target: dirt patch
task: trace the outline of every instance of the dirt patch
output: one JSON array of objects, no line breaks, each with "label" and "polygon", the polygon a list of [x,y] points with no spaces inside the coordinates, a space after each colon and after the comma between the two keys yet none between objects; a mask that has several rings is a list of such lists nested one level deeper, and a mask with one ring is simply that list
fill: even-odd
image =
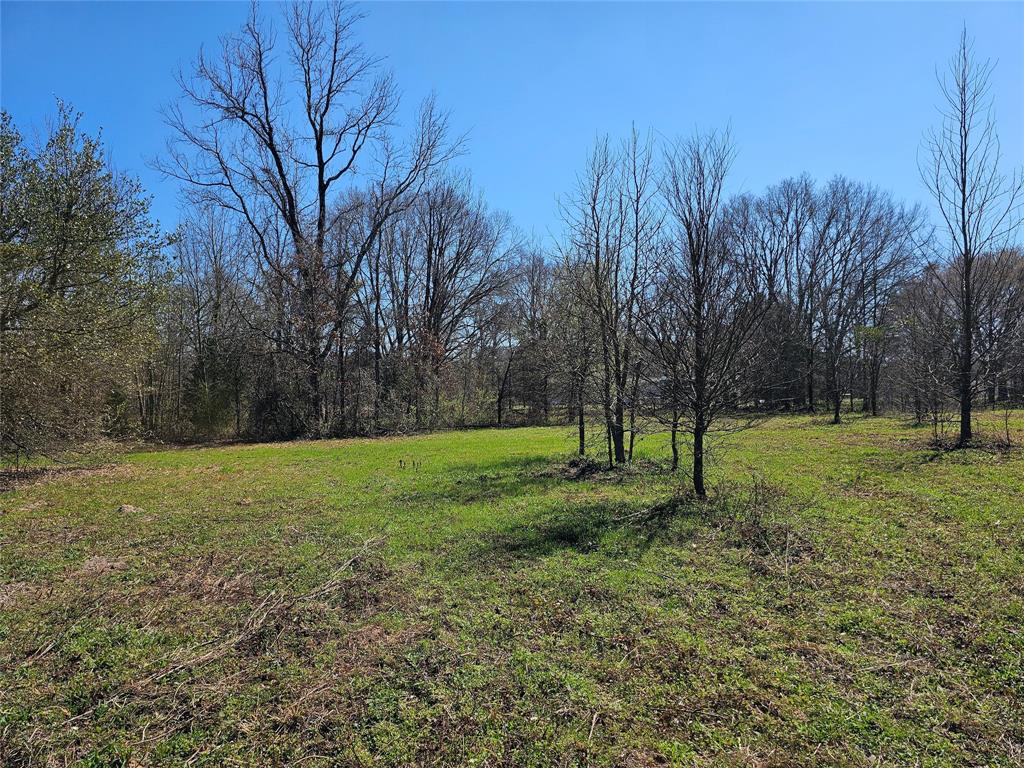
[{"label": "dirt patch", "polygon": [[[42,499],[38,499],[12,508],[12,511],[23,513],[28,513],[37,511],[41,509],[45,509],[50,503]],[[0,515],[4,514],[5,510],[0,508]]]},{"label": "dirt patch", "polygon": [[646,751],[638,749],[632,749],[621,756],[620,763],[624,768],[654,768],[667,765],[671,762],[664,754],[656,751]]},{"label": "dirt patch", "polygon": [[114,559],[101,555],[89,556],[73,574],[79,578],[95,578],[112,572],[116,572],[124,570],[129,566],[123,561],[118,559]]}]

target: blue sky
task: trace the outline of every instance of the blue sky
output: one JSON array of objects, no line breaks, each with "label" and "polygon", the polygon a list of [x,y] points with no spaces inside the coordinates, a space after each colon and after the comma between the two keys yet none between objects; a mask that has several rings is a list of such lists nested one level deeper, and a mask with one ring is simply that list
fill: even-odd
[{"label": "blue sky", "polygon": [[[875,183],[908,200],[928,200],[917,173],[916,156],[923,132],[937,120],[935,70],[952,55],[965,22],[981,56],[998,60],[992,86],[1006,169],[1024,164],[1024,4],[740,3],[376,3],[362,6],[368,16],[357,29],[366,49],[387,58],[409,110],[432,90],[451,113],[456,131],[469,133],[469,153],[461,159],[494,207],[507,209],[526,232],[543,238],[559,229],[556,197],[569,191],[596,134],[623,135],[634,122],[670,137],[694,130],[730,126],[738,150],[732,189],[756,191],[781,178],[805,171],[822,180],[837,172]],[[146,167],[146,160],[162,150],[167,134],[158,110],[178,95],[173,73],[193,59],[201,45],[215,46],[219,35],[237,29],[247,11],[246,3],[12,2],[2,2],[2,69],[0,101],[26,135],[41,127],[59,96],[82,111],[87,130],[101,129],[116,166],[139,176],[154,198],[154,211],[167,228],[177,221],[177,186]]]}]

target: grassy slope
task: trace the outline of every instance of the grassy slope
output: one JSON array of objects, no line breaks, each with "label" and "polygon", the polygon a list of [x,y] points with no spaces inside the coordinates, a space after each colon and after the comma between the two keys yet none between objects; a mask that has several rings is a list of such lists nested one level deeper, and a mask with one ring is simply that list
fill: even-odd
[{"label": "grassy slope", "polygon": [[[674,490],[669,476],[652,471],[573,478],[564,470],[573,435],[561,428],[443,434],[405,439],[248,446],[135,454],[116,466],[23,487],[0,498],[0,764],[55,755],[101,765],[129,757],[146,764],[287,762],[305,756],[304,765],[357,764],[655,765],[970,764],[1020,765],[1024,754],[1024,454],[975,451],[937,454],[925,448],[926,434],[889,419],[858,419],[838,428],[797,416],[733,436],[718,463],[730,484],[761,473],[802,502],[752,526],[682,506],[662,515],[628,516],[660,506]],[[235,645],[227,645],[263,607],[326,585],[338,588],[285,605]],[[370,538],[381,539],[335,583],[336,570]],[[639,449],[649,457],[663,457],[664,445],[650,437]]]}]

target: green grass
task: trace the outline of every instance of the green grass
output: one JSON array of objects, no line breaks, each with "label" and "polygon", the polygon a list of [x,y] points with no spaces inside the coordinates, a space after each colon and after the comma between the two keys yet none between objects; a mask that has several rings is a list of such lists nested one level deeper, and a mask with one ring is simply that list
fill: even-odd
[{"label": "green grass", "polygon": [[[704,507],[677,497],[686,481],[652,465],[667,455],[662,437],[641,441],[639,469],[619,473],[578,471],[569,464],[575,436],[566,428],[473,431],[407,438],[242,446],[136,453],[113,464],[21,485],[0,495],[0,764],[603,765],[1021,765],[1024,760],[1024,455],[1019,451],[933,451],[925,431],[894,419],[854,419],[838,428],[809,417],[791,417],[734,435],[717,450],[713,479],[720,496]],[[761,476],[785,495],[750,491],[751,476]]]}]

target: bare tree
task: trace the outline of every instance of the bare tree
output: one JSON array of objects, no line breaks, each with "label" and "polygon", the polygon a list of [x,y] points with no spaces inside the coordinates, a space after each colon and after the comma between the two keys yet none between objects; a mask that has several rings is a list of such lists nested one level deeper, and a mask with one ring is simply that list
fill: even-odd
[{"label": "bare tree", "polygon": [[706,498],[705,473],[706,436],[723,422],[723,418],[743,405],[749,386],[754,352],[749,345],[769,304],[763,278],[767,272],[757,261],[764,257],[740,246],[747,240],[736,231],[739,221],[728,217],[722,191],[735,152],[728,136],[711,133],[678,142],[667,158],[665,193],[670,215],[672,246],[664,262],[661,289],[649,316],[648,329],[652,349],[672,376],[670,392],[684,429],[692,438],[692,484],[697,497]]},{"label": "bare tree", "polygon": [[507,214],[489,212],[481,197],[474,194],[467,180],[453,179],[428,189],[415,206],[416,235],[420,244],[416,269],[418,277],[417,318],[413,329],[417,352],[418,381],[423,390],[423,376],[429,375],[434,382],[434,413],[439,395],[436,385],[441,366],[460,353],[480,329],[474,322],[475,310],[507,285],[512,254],[518,251],[519,241]]},{"label": "bare tree", "polygon": [[552,336],[553,344],[560,352],[554,366],[554,371],[563,382],[562,394],[568,406],[566,415],[576,424],[579,456],[585,456],[587,447],[587,423],[586,408],[590,398],[591,381],[597,353],[597,329],[588,299],[589,271],[573,253],[563,253],[563,260],[555,272],[556,319]]},{"label": "bare tree", "polygon": [[940,274],[942,288],[955,305],[958,322],[958,355],[956,393],[959,404],[959,445],[967,445],[972,438],[972,405],[978,384],[977,367],[980,355],[975,346],[978,319],[987,312],[986,302],[1001,292],[999,284],[1005,281],[1009,269],[998,263],[988,268],[984,287],[976,264],[986,255],[1000,261],[1019,224],[1020,207],[1024,198],[1024,175],[1018,171],[1007,177],[1000,169],[1001,155],[989,94],[993,63],[976,59],[965,28],[961,36],[960,45],[939,85],[943,98],[941,125],[927,136],[920,166],[921,176],[936,201],[948,239],[946,261],[948,268]]},{"label": "bare tree", "polygon": [[555,317],[555,302],[553,270],[537,247],[523,253],[516,269],[515,279],[511,286],[511,303],[515,313],[514,322],[520,355],[517,363],[520,398],[527,407],[533,421],[546,424],[551,416],[553,359],[552,328]]},{"label": "bare tree", "polygon": [[599,335],[602,370],[602,405],[607,433],[609,463],[622,464],[628,460],[626,432],[632,433],[638,388],[640,362],[637,341],[640,310],[653,275],[653,257],[662,215],[656,203],[657,190],[652,136],[643,137],[634,129],[618,151],[611,147],[606,137],[598,141],[578,185],[576,197],[562,210],[570,231],[569,258],[578,264],[569,271],[581,280],[581,294],[593,315]]},{"label": "bare tree", "polygon": [[788,333],[779,335],[791,339],[795,354],[780,375],[786,385],[797,384],[793,389],[796,399],[805,402],[807,409],[814,413],[816,399],[815,372],[817,340],[815,334],[819,264],[819,254],[813,234],[813,228],[818,201],[813,181],[807,175],[787,179],[770,188],[761,199],[758,207],[760,216],[767,219],[768,236],[764,253],[779,264],[780,286],[776,290],[772,279],[767,285],[776,302],[783,306],[781,325]]},{"label": "bare tree", "polygon": [[[396,377],[403,371],[411,372],[413,380],[404,393],[418,427],[432,425],[438,416],[439,380],[445,368],[459,358],[471,359],[471,350],[480,350],[480,333],[509,283],[520,247],[520,239],[507,214],[491,211],[465,175],[449,175],[426,188],[409,209],[392,218],[379,237],[370,256],[363,261],[357,296],[362,326],[355,331],[369,336],[372,346],[375,419],[386,399],[392,397]],[[338,233],[343,241],[359,243],[368,224],[365,216],[350,220],[347,233]]]},{"label": "bare tree", "polygon": [[733,229],[738,239],[735,246],[750,254],[762,276],[770,306],[761,328],[759,343],[768,364],[763,372],[764,381],[759,388],[759,398],[770,408],[788,408],[804,403],[813,411],[815,398],[815,370],[817,341],[815,332],[818,258],[814,246],[813,225],[817,200],[813,182],[806,175],[770,186],[762,195],[743,194],[730,203],[730,216],[735,222]]},{"label": "bare tree", "polygon": [[247,303],[248,297],[243,289],[242,266],[242,244],[233,225],[219,208],[205,208],[191,213],[181,225],[174,247],[177,276],[178,305],[182,311],[184,332],[178,361],[184,361],[185,367],[177,376],[194,427],[200,434],[213,435],[232,412],[236,437],[241,433],[242,388],[244,384],[248,340]]},{"label": "bare tree", "polygon": [[[322,388],[325,361],[334,348],[344,317],[337,308],[348,305],[363,259],[370,253],[386,221],[409,205],[432,171],[449,159],[458,146],[446,142],[447,120],[428,99],[421,110],[415,135],[407,149],[398,148],[388,134],[398,103],[392,76],[381,72],[379,60],[365,53],[352,36],[359,15],[341,2],[321,4],[295,3],[287,11],[285,58],[280,63],[275,32],[259,17],[255,4],[241,32],[222,38],[219,56],[199,55],[192,76],[178,76],[184,100],[167,110],[167,121],[176,137],[168,146],[168,158],[157,165],[167,173],[188,183],[192,201],[215,204],[235,213],[250,228],[259,257],[293,293],[296,330],[285,349],[304,365],[309,397],[307,431],[321,435],[327,425]],[[329,233],[348,210],[334,191],[361,178],[370,191],[359,200],[373,209],[362,239],[341,255],[327,248]],[[272,239],[279,227],[288,235],[288,259],[280,261]]]},{"label": "bare tree", "polygon": [[914,253],[915,235],[919,227],[920,217],[916,209],[905,209],[875,188],[838,177],[832,180],[820,196],[815,223],[815,245],[817,252],[816,323],[822,346],[827,389],[832,408],[833,423],[840,424],[843,389],[842,373],[857,340],[871,335],[866,328],[858,335],[858,321],[864,321],[864,303],[870,298],[877,310],[906,270]]}]

